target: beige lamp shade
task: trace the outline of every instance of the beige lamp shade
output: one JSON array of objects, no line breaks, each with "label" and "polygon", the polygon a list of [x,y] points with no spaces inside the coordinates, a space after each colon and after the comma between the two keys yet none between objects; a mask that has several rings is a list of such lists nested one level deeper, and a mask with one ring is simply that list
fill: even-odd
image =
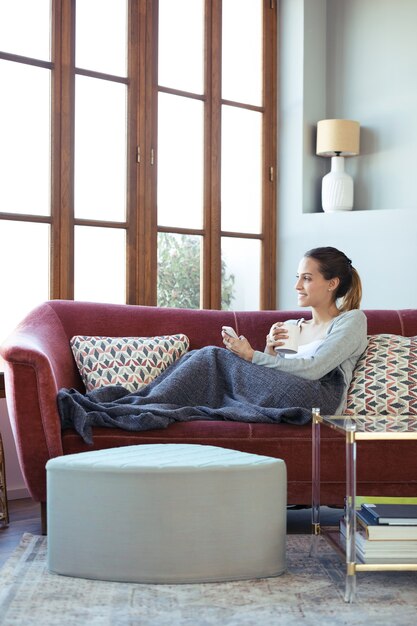
[{"label": "beige lamp shade", "polygon": [[358,121],[337,119],[320,120],[317,125],[317,139],[316,154],[322,156],[331,157],[336,155],[345,156],[354,156],[359,154],[360,125]]}]

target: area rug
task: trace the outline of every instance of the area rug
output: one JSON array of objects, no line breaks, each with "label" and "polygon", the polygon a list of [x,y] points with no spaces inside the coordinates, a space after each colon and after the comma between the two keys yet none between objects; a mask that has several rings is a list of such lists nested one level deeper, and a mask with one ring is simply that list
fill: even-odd
[{"label": "area rug", "polygon": [[343,599],[344,585],[344,565],[325,540],[321,538],[317,558],[309,557],[310,537],[306,535],[288,535],[287,540],[287,572],[279,577],[223,583],[160,585],[104,582],[60,576],[49,572],[46,567],[46,538],[25,533],[19,546],[0,571],[0,625],[71,626],[87,625],[114,626],[248,626],[343,625],[368,626],[372,623],[408,626],[416,622],[417,600],[417,572],[375,572],[358,574],[357,598],[355,604],[346,604]]}]

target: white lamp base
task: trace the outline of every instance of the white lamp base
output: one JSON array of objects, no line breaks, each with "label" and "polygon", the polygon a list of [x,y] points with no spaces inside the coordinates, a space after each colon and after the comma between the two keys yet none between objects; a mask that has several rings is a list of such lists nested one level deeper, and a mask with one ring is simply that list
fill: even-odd
[{"label": "white lamp base", "polygon": [[348,211],[353,209],[353,179],[344,170],[344,157],[340,156],[334,156],[331,160],[331,171],[322,178],[322,204],[324,212]]}]

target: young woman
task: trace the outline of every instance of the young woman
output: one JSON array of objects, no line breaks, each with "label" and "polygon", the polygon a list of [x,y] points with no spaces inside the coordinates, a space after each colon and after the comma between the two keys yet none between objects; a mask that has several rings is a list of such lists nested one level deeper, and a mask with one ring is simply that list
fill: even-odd
[{"label": "young woman", "polygon": [[335,413],[342,413],[345,404],[347,391],[352,378],[354,367],[367,345],[367,331],[366,316],[359,309],[362,291],[360,278],[350,259],[342,252],[332,247],[319,247],[306,252],[299,265],[295,287],[298,297],[298,306],[311,308],[312,314],[311,320],[290,320],[286,323],[298,324],[300,329],[298,354],[292,355],[282,355],[274,349],[281,346],[289,335],[282,321],[273,325],[268,335],[264,353],[253,350],[246,337],[232,338],[223,332],[223,341],[227,349],[244,359],[253,363],[285,372],[309,380],[319,380],[337,368],[343,376],[343,393]]},{"label": "young woman", "polygon": [[358,310],[361,296],[361,284],[358,274],[344,254],[333,248],[319,248],[306,253],[299,266],[296,286],[299,304],[312,309],[312,320],[291,320],[300,327],[300,348],[296,358],[285,358],[276,354],[274,349],[282,344],[288,333],[280,322],[272,326],[264,352],[255,351],[243,336],[234,339],[223,333],[223,341],[226,347],[209,346],[187,353],[143,389],[132,393],[120,386],[101,387],[84,395],[73,389],[60,389],[57,400],[63,428],[75,428],[87,443],[92,443],[92,426],[117,427],[129,430],[144,430],[167,427],[173,421],[204,420],[210,419],[253,422],[305,424],[311,419],[311,409],[318,406],[324,414],[343,413],[347,391],[355,364],[367,346],[365,314]]}]

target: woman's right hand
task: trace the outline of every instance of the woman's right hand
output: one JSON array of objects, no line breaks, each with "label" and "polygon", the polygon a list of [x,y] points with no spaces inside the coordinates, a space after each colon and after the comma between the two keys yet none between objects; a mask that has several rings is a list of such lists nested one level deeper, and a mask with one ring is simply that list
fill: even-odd
[{"label": "woman's right hand", "polygon": [[269,333],[266,338],[266,343],[265,352],[271,355],[276,356],[275,348],[283,345],[285,340],[288,339],[288,332],[283,322],[277,322],[272,325]]}]

